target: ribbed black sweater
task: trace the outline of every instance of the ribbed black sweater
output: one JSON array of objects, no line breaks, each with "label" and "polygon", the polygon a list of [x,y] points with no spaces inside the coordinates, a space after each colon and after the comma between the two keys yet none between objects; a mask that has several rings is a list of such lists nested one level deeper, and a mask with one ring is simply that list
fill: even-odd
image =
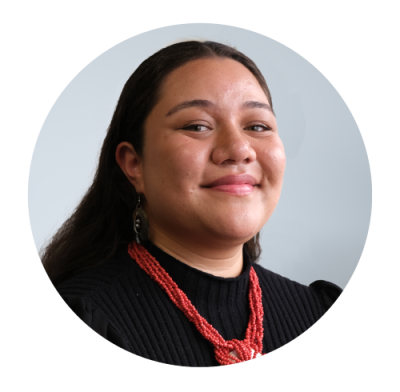
[{"label": "ribbed black sweater", "polygon": [[[149,359],[170,364],[189,366],[213,366],[218,364],[214,356],[213,346],[203,337],[186,317],[172,302],[164,291],[141,269],[128,253],[126,251],[114,260],[76,275],[57,286],[57,290],[67,303],[82,320],[98,333],[117,345],[133,353]],[[244,256],[244,266],[241,275],[235,278],[223,278],[214,276],[192,268],[160,250],[148,241],[145,246],[185,293],[201,315],[227,340],[236,339],[244,339],[249,317],[249,302],[248,298],[250,262]],[[264,311],[264,329],[263,352],[268,353],[291,341],[305,331],[325,313],[341,293],[341,289],[332,283],[321,281],[315,282],[308,287],[290,280],[265,269],[257,264],[253,264],[261,286]]]}]

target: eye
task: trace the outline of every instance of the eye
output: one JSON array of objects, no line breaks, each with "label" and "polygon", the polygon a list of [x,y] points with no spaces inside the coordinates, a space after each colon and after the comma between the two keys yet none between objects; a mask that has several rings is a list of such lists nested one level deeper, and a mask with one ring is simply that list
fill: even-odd
[{"label": "eye", "polygon": [[[202,132],[201,128],[206,128],[207,131],[208,127],[202,124],[194,124],[190,125],[186,126],[188,127],[181,128],[190,131],[198,132]],[[261,124],[254,124],[256,125],[251,125],[245,129],[255,128],[259,128],[261,130],[255,132],[257,132],[257,133],[265,131],[269,131],[273,128],[266,127],[268,126]]]},{"label": "eye", "polygon": [[247,130],[258,132],[261,132],[273,129],[263,124],[254,124],[256,125],[252,125],[245,128]]},{"label": "eye", "polygon": [[200,124],[192,124],[190,125],[182,128],[182,129],[196,132],[200,132],[207,131],[209,128],[207,126]]}]

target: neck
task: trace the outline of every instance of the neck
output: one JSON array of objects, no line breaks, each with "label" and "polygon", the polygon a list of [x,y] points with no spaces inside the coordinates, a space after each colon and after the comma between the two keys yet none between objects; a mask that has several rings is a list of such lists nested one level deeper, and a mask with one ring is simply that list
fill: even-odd
[{"label": "neck", "polygon": [[204,245],[198,247],[180,243],[172,238],[157,230],[152,229],[149,235],[149,240],[156,246],[178,260],[194,268],[219,277],[227,278],[236,277],[241,274],[243,267],[243,245],[234,246],[229,248],[217,248],[213,249],[207,248],[205,249]]}]

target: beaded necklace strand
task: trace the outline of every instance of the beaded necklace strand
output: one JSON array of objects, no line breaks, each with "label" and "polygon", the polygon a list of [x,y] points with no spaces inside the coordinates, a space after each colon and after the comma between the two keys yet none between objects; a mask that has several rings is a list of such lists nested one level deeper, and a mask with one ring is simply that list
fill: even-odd
[{"label": "beaded necklace strand", "polygon": [[250,314],[248,326],[246,332],[245,339],[241,341],[234,339],[227,341],[220,335],[216,329],[201,316],[191,302],[154,257],[141,245],[133,241],[128,247],[128,251],[130,255],[137,263],[167,294],[171,300],[186,316],[196,327],[203,337],[213,344],[216,359],[220,365],[226,365],[246,361],[262,355],[263,325],[263,311],[261,290],[257,276],[253,267],[250,270],[249,298],[250,310]]}]

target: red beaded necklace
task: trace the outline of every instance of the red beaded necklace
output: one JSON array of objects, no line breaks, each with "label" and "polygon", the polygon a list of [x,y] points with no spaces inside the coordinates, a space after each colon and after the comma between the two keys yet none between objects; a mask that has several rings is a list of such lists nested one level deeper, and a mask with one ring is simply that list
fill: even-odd
[{"label": "red beaded necklace", "polygon": [[216,358],[221,365],[226,365],[246,361],[262,355],[263,325],[263,309],[261,295],[261,290],[257,276],[253,267],[250,270],[249,298],[250,310],[250,317],[244,340],[240,341],[236,339],[225,341],[215,328],[206,321],[198,312],[187,297],[158,262],[142,245],[138,244],[134,241],[128,247],[128,251],[130,255],[137,263],[167,294],[172,301],[186,316],[196,327],[201,334],[205,338],[213,344]]}]

